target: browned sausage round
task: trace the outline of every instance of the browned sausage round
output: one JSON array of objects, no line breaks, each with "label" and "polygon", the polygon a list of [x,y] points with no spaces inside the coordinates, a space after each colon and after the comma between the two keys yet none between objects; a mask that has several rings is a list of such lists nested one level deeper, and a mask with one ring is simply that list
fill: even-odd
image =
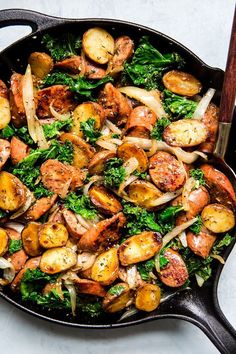
[{"label": "browned sausage round", "polygon": [[170,154],[162,151],[158,151],[157,153],[150,158],[149,172],[151,177],[153,181],[159,189],[165,192],[173,192],[182,187],[186,179],[185,174],[185,170],[177,159]]},{"label": "browned sausage round", "polygon": [[0,97],[6,98],[7,100],[8,96],[8,90],[6,85],[1,79],[0,81]]},{"label": "browned sausage round", "polygon": [[49,210],[54,204],[57,198],[57,197],[56,193],[55,195],[47,197],[43,197],[37,200],[34,205],[30,207],[24,215],[24,219],[28,221],[35,221],[37,220]]},{"label": "browned sausage round", "polygon": [[23,75],[16,73],[15,73],[11,76],[10,83],[10,105],[12,117],[13,124],[17,127],[19,127],[25,124],[26,120],[25,110],[23,102],[22,83]]},{"label": "browned sausage round", "polygon": [[190,231],[187,234],[187,243],[189,248],[197,255],[203,258],[204,258],[208,257],[212,247],[216,239],[216,236],[210,233],[207,229],[203,228],[202,229],[198,235],[197,233],[197,235]]},{"label": "browned sausage round", "polygon": [[29,149],[28,145],[23,142],[19,139],[14,136],[13,136],[11,140],[10,146],[10,150],[11,160],[14,165],[17,164],[29,154]]},{"label": "browned sausage round", "polygon": [[211,103],[208,107],[203,117],[202,121],[206,126],[208,130],[208,137],[205,142],[201,143],[197,150],[199,150],[205,153],[212,153],[214,150],[217,137],[218,125],[219,125],[218,120],[219,122],[219,108],[213,104]]},{"label": "browned sausage round", "polygon": [[210,197],[208,192],[205,187],[201,186],[198,188],[193,190],[189,195],[188,201],[189,205],[189,209],[186,214],[188,220],[189,219],[190,219],[201,213],[204,207],[210,203]]},{"label": "browned sausage round", "polygon": [[2,168],[8,159],[10,155],[10,144],[7,140],[1,139],[0,140],[0,169]]},{"label": "browned sausage round", "polygon": [[161,281],[166,285],[170,287],[179,287],[181,286],[187,281],[188,277],[188,271],[186,267],[185,263],[179,253],[175,251],[170,248],[167,248],[164,253],[164,257],[168,259],[169,263],[161,270],[160,271],[159,276]]},{"label": "browned sausage round", "polygon": [[[147,107],[145,106],[139,106],[135,108],[134,108],[129,117],[128,118],[125,129],[126,129],[127,135],[130,135],[130,132],[135,128],[142,128],[142,130],[146,131],[146,133],[149,137],[157,118],[156,114]],[[131,136],[135,136],[133,132]],[[141,137],[143,136],[138,136]]]},{"label": "browned sausage round", "polygon": [[130,37],[126,36],[120,36],[122,37],[118,37],[115,41],[115,46],[114,55],[110,61],[108,67],[109,71],[108,69],[109,74],[114,74],[122,70],[122,66],[126,60],[128,60],[133,53],[134,48],[134,44]]},{"label": "browned sausage round", "polygon": [[71,211],[67,209],[63,209],[62,213],[65,220],[67,230],[71,236],[78,239],[87,231],[78,221],[74,213]]}]

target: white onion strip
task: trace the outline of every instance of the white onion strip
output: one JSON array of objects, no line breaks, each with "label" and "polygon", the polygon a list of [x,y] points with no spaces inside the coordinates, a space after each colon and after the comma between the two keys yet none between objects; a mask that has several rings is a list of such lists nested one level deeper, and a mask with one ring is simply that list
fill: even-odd
[{"label": "white onion strip", "polygon": [[147,91],[147,90],[132,86],[125,86],[127,87],[123,87],[119,88],[119,91],[124,94],[141,102],[149,108],[156,114],[158,118],[164,117],[167,115],[163,107],[159,96],[157,91]]},{"label": "white onion strip", "polygon": [[79,214],[75,214],[76,218],[80,224],[85,230],[85,231],[91,228],[91,225],[87,222],[85,218],[84,218],[80,215]]},{"label": "white onion strip", "polygon": [[136,278],[137,280],[137,266],[135,265],[131,265],[133,266],[128,266],[127,269],[127,277],[126,281],[129,286],[130,289],[135,289],[137,287],[137,283]]},{"label": "white onion strip", "polygon": [[4,286],[10,283],[11,283],[15,276],[15,271],[14,267],[11,262],[2,257],[0,257],[0,269],[2,269],[4,270],[3,274],[3,278],[0,278],[0,285]]},{"label": "white onion strip", "polygon": [[125,312],[124,313],[117,321],[118,322],[120,322],[134,315],[140,311],[137,308],[133,307],[130,309],[129,309]]},{"label": "white onion strip", "polygon": [[134,157],[129,158],[127,161],[124,162],[123,167],[125,170],[126,176],[131,174],[136,170],[139,165],[139,164],[138,160]]},{"label": "white onion strip", "polygon": [[195,274],[196,280],[199,287],[202,287],[205,281],[202,277],[197,274]]},{"label": "white onion strip", "polygon": [[85,184],[83,189],[83,193],[86,197],[88,194],[88,192],[92,184],[96,183],[94,182],[103,181],[104,179],[104,177],[96,175],[95,175],[91,177],[90,181],[86,184]]},{"label": "white onion strip", "polygon": [[225,264],[225,261],[222,256],[214,254],[210,254],[210,258],[211,257],[217,260],[222,264]]},{"label": "white onion strip", "polygon": [[19,233],[21,233],[24,228],[24,225],[20,223],[16,222],[11,221],[13,222],[8,222],[4,224],[4,227],[7,227],[14,230]]},{"label": "white onion strip", "polygon": [[191,178],[188,178],[183,188],[182,197],[182,203],[184,211],[189,211],[190,207],[189,202],[189,197],[191,192],[195,189],[196,185],[196,181],[193,177],[189,177]]},{"label": "white onion strip", "polygon": [[97,145],[105,149],[113,152],[116,153],[117,147],[114,143],[109,142],[103,139],[98,139],[96,142]]},{"label": "white onion strip", "polygon": [[[131,175],[131,176],[125,178],[125,180],[121,183],[119,187],[118,192],[118,193],[116,194],[121,195],[126,187],[133,182],[138,179],[138,176]],[[129,200],[130,201],[132,202],[132,200],[130,197]],[[123,194],[122,197],[124,197]]]},{"label": "white onion strip", "polygon": [[182,245],[182,246],[186,248],[188,246],[187,241],[186,232],[184,231],[179,234],[179,239]]},{"label": "white onion strip", "polygon": [[209,88],[205,95],[202,97],[197,106],[192,118],[201,120],[203,117],[208,107],[210,102],[212,99],[214,95],[216,90],[212,88]]},{"label": "white onion strip", "polygon": [[152,208],[153,207],[162,205],[174,199],[182,193],[182,188],[174,192],[169,192],[165,193],[158,198],[149,203]]},{"label": "white onion strip", "polygon": [[107,119],[105,122],[105,124],[110,130],[111,131],[116,134],[119,134],[119,136],[122,132],[118,127],[109,120]]},{"label": "white onion strip", "polygon": [[70,298],[71,306],[72,315],[75,316],[76,314],[76,299],[77,295],[76,294],[76,290],[74,284],[69,283],[66,279],[64,282],[64,285],[67,289],[69,293]]},{"label": "white onion strip", "polygon": [[41,125],[36,115],[36,109],[34,95],[33,82],[31,72],[31,68],[28,64],[25,74],[23,78],[22,90],[23,98],[23,102],[26,114],[27,123],[28,127],[29,133],[34,142],[38,144],[39,148],[45,149],[49,147],[49,146],[44,135],[43,127]]},{"label": "white onion strip", "polygon": [[70,118],[70,113],[62,114],[58,113],[53,107],[53,103],[52,101],[49,107],[51,113],[54,118],[56,118],[56,120],[60,120],[62,121],[67,119]]}]

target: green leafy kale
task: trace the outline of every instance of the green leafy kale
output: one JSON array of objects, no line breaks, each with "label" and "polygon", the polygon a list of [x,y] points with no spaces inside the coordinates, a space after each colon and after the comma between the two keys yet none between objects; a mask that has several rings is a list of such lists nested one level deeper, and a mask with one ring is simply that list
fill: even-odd
[{"label": "green leafy kale", "polygon": [[161,250],[159,258],[159,263],[160,269],[161,269],[166,266],[169,262],[169,261],[164,255],[164,251],[162,248],[162,252]]},{"label": "green leafy kale", "polygon": [[54,60],[59,61],[68,57],[72,56],[77,55],[78,51],[81,47],[81,38],[80,36],[76,36],[70,33],[67,33],[59,37],[54,37],[48,34],[44,35],[42,39],[42,44],[45,45],[51,56]]},{"label": "green leafy kale", "polygon": [[108,160],[107,161],[105,166],[104,175],[104,182],[105,186],[112,188],[118,188],[123,181],[124,181],[126,174],[125,170],[123,166],[123,160],[119,158],[112,158]]},{"label": "green leafy kale", "polygon": [[195,111],[198,104],[197,102],[193,101],[182,96],[177,95],[168,90],[164,90],[163,93],[163,98],[164,96],[163,102],[163,106],[165,111],[173,117],[173,119],[178,119],[182,117],[187,118],[192,118],[193,114]]},{"label": "green leafy kale", "polygon": [[170,206],[166,208],[158,214],[158,221],[163,231],[163,233],[166,233],[170,231],[174,228],[175,224],[175,220],[178,213],[183,210],[183,207],[181,206]]},{"label": "green leafy kale", "polygon": [[100,131],[95,128],[95,123],[96,123],[95,119],[91,118],[87,119],[89,120],[80,123],[80,128],[83,133],[84,136],[89,143],[93,145],[101,135]]},{"label": "green leafy kale", "polygon": [[200,233],[201,229],[203,222],[202,224],[202,219],[200,215],[197,216],[197,221],[188,228],[193,232],[193,233],[198,234]]},{"label": "green leafy kale", "polygon": [[28,131],[28,127],[26,126],[20,127],[22,128],[17,128],[12,125],[8,125],[0,131],[0,138],[7,139],[9,139],[14,136],[18,137],[21,140],[28,145],[32,146],[34,143],[33,139],[30,136]]},{"label": "green leafy kale", "polygon": [[155,88],[160,87],[162,76],[165,70],[169,69],[173,67],[180,68],[184,65],[184,61],[182,57],[176,53],[161,54],[158,50],[151,45],[147,36],[143,36],[140,40],[139,44],[135,52],[131,62],[125,64],[125,73],[132,81],[137,86],[141,85],[150,90]]},{"label": "green leafy kale", "polygon": [[149,273],[153,271],[155,267],[155,264],[154,259],[151,259],[145,262],[142,262],[137,265],[138,272],[139,272],[142,279],[142,280],[147,281],[151,280],[150,279],[150,277]]},{"label": "green leafy kale", "polygon": [[147,176],[147,172],[142,172],[135,170],[137,171],[134,171],[133,175],[137,176],[138,178],[142,180],[146,180]]},{"label": "green leafy kale", "polygon": [[83,77],[82,76],[75,79],[74,79],[65,73],[59,72],[54,72],[50,74],[44,79],[43,87],[44,86],[45,87],[58,84],[67,85],[71,91],[75,93],[78,100],[80,99],[95,100],[94,93],[98,87],[108,82],[112,82],[113,80],[111,77],[107,76],[99,80],[90,80]]},{"label": "green leafy kale", "polygon": [[34,188],[34,191],[33,192],[36,199],[39,199],[43,197],[48,197],[53,195],[53,192],[50,191],[44,187],[42,183],[37,184]]},{"label": "green leafy kale", "polygon": [[73,122],[72,118],[69,118],[65,120],[60,120],[56,121],[51,124],[44,124],[43,126],[44,134],[47,139],[51,139],[57,137],[62,129],[66,131],[68,131],[71,127]]},{"label": "green leafy kale", "polygon": [[116,133],[112,134],[112,138],[117,139],[115,138],[120,139],[120,135],[118,134],[114,134]]},{"label": "green leafy kale", "polygon": [[123,211],[127,219],[126,229],[129,235],[134,235],[142,232],[143,231],[149,230],[151,231],[162,232],[162,229],[160,225],[156,222],[156,218],[154,213],[152,212],[148,212],[147,210],[137,206],[135,206],[130,203],[123,201]]},{"label": "green leafy kale", "polygon": [[155,126],[154,126],[152,131],[151,132],[151,138],[154,139],[159,140],[163,140],[163,133],[165,129],[171,122],[168,118],[164,117],[156,121]]},{"label": "green leafy kale", "polygon": [[198,187],[197,185],[198,188],[200,184],[201,185],[204,186],[206,183],[204,176],[204,172],[200,169],[191,169],[189,172],[190,176],[194,178],[198,183]]},{"label": "green leafy kale", "polygon": [[115,285],[109,289],[108,292],[109,294],[118,296],[122,293],[125,288],[123,285]]},{"label": "green leafy kale", "polygon": [[81,312],[86,314],[90,316],[91,318],[95,318],[99,317],[103,313],[102,302],[100,299],[96,299],[96,301],[94,302],[88,302],[83,300],[85,299],[77,298],[77,307]]},{"label": "green leafy kale", "polygon": [[9,247],[8,251],[10,255],[11,255],[16,252],[22,249],[22,241],[20,240],[15,240],[11,239],[9,243]]},{"label": "green leafy kale", "polygon": [[225,247],[229,246],[233,239],[233,237],[227,233],[226,233],[224,237],[223,238],[218,240],[214,245],[212,249],[212,254],[217,255],[221,254]]},{"label": "green leafy kale", "polygon": [[95,208],[93,206],[88,196],[83,195],[78,192],[70,192],[67,197],[64,199],[65,207],[73,211],[77,214],[78,214],[87,219],[93,219],[97,216],[97,212]]}]

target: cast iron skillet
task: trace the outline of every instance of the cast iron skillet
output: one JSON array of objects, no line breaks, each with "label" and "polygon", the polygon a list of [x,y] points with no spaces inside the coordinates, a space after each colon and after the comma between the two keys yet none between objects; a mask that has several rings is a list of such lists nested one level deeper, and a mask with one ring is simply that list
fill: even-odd
[{"label": "cast iron skillet", "polygon": [[[123,21],[103,19],[67,19],[52,17],[28,10],[13,9],[0,11],[0,28],[12,25],[29,25],[32,29],[32,33],[28,36],[13,44],[0,53],[0,78],[7,83],[13,70],[24,73],[28,55],[33,51],[43,49],[41,45],[41,38],[44,33],[58,34],[69,31],[80,33],[93,26],[102,26],[115,36],[127,34],[137,42],[141,35],[148,35],[152,43],[165,52],[176,51],[184,57],[187,63],[186,71],[191,72],[197,76],[203,84],[203,92],[207,88],[212,87],[216,89],[215,102],[218,106],[223,82],[224,72],[220,69],[209,67],[190,51],[179,43],[161,33],[143,26]],[[236,353],[236,333],[220,309],[217,297],[217,287],[222,268],[219,262],[214,268],[212,278],[201,288],[193,286],[191,290],[183,291],[161,305],[159,309],[149,314],[140,312],[122,322],[117,322],[120,315],[105,315],[100,319],[89,319],[85,317],[72,318],[60,312],[44,310],[22,303],[17,295],[13,294],[6,288],[0,291],[1,297],[22,310],[40,318],[64,325],[83,328],[114,328],[137,324],[157,319],[170,318],[175,318],[188,321],[201,328],[210,339],[222,353]],[[235,167],[233,163],[234,158],[233,154],[234,148],[231,137],[227,159],[231,166]],[[230,253],[236,240],[225,251],[224,256],[225,260]]]}]

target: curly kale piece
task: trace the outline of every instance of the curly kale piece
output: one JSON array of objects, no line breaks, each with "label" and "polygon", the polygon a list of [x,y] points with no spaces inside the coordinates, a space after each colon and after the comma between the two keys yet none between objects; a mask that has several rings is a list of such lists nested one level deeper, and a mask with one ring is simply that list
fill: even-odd
[{"label": "curly kale piece", "polygon": [[107,161],[105,166],[104,175],[104,182],[105,186],[112,188],[118,188],[123,181],[124,181],[126,174],[125,170],[123,166],[123,160],[119,158],[112,158],[108,160]]},{"label": "curly kale piece", "polygon": [[55,37],[48,34],[45,34],[42,39],[42,44],[46,47],[49,52],[51,56],[55,61],[59,61],[72,56],[77,55],[78,51],[81,47],[82,44],[80,35],[79,37],[71,33],[67,33],[57,37]]},{"label": "curly kale piece", "polygon": [[163,91],[163,107],[164,109],[172,118],[174,120],[181,118],[192,118],[193,114],[195,111],[198,104],[197,102],[193,101],[182,96],[177,95],[166,89],[166,90]]},{"label": "curly kale piece", "polygon": [[87,119],[89,120],[80,123],[80,128],[83,133],[83,134],[86,139],[90,144],[94,145],[97,140],[101,135],[101,132],[95,128],[96,121],[92,118]]},{"label": "curly kale piece", "polygon": [[158,120],[157,120],[154,126],[152,131],[151,132],[151,138],[154,139],[159,140],[163,140],[163,133],[165,129],[171,122],[168,118],[164,117]]},{"label": "curly kale piece", "polygon": [[78,192],[72,192],[68,194],[68,196],[64,199],[65,207],[67,208],[87,219],[94,219],[97,215],[97,211],[93,206],[88,196],[83,195]]}]

